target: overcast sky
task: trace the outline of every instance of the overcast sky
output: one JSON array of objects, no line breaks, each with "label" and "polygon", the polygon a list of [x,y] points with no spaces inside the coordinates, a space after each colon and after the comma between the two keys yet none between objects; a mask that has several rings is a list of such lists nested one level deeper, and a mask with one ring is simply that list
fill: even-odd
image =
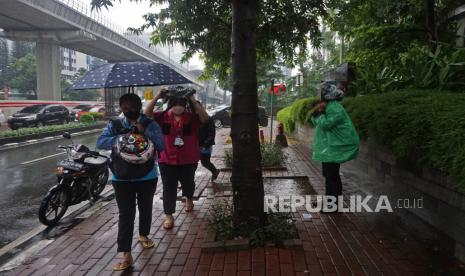
[{"label": "overcast sky", "polygon": [[[119,0],[115,0],[113,3],[113,7],[110,7],[108,10],[104,8],[101,9],[100,13],[125,29],[129,27],[139,27],[145,22],[142,16],[148,13],[159,11],[160,7],[152,6],[149,5],[150,1],[148,0],[135,3],[128,0],[121,0],[121,4]],[[197,57],[193,57],[189,63],[194,67],[199,67],[203,68],[203,64]],[[91,0],[80,0],[90,6]]]}]

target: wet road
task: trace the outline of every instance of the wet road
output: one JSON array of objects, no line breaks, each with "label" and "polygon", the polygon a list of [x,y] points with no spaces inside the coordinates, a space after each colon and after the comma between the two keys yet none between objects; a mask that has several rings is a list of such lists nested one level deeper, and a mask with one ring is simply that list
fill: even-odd
[{"label": "wet road", "polygon": [[[0,248],[24,234],[28,232],[40,223],[37,218],[37,214],[41,199],[47,192],[49,188],[56,184],[55,170],[57,161],[64,158],[66,154],[56,150],[56,146],[70,144],[69,140],[62,139],[58,140],[7,150],[0,151]],[[96,133],[73,138],[74,142],[86,145],[93,150],[97,138],[99,134]]]}]

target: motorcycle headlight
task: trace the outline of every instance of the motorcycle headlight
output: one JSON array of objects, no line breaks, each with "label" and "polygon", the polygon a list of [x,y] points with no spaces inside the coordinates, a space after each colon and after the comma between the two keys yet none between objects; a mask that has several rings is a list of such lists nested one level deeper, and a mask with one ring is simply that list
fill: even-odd
[{"label": "motorcycle headlight", "polygon": [[75,160],[82,158],[82,156],[85,154],[80,152],[79,152],[73,149],[71,151],[71,157]]},{"label": "motorcycle headlight", "polygon": [[60,166],[59,165],[56,169],[56,175],[61,176],[64,172],[64,168]]}]

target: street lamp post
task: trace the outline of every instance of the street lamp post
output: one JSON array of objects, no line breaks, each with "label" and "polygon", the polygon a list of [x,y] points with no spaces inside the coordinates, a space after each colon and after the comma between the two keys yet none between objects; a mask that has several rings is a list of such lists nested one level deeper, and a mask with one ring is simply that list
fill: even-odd
[{"label": "street lamp post", "polygon": [[273,105],[274,87],[274,79],[271,79],[270,103],[271,114],[270,117],[271,118],[270,125],[270,143],[274,142],[273,141]]}]

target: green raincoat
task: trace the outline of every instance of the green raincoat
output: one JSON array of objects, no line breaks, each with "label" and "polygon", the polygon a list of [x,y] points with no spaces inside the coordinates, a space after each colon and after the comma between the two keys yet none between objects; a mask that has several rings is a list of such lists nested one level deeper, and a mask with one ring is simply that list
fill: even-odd
[{"label": "green raincoat", "polygon": [[339,101],[334,100],[328,102],[325,113],[317,117],[312,116],[311,120],[315,126],[313,138],[313,160],[326,163],[342,163],[356,158],[359,148],[359,137],[349,116]]}]

